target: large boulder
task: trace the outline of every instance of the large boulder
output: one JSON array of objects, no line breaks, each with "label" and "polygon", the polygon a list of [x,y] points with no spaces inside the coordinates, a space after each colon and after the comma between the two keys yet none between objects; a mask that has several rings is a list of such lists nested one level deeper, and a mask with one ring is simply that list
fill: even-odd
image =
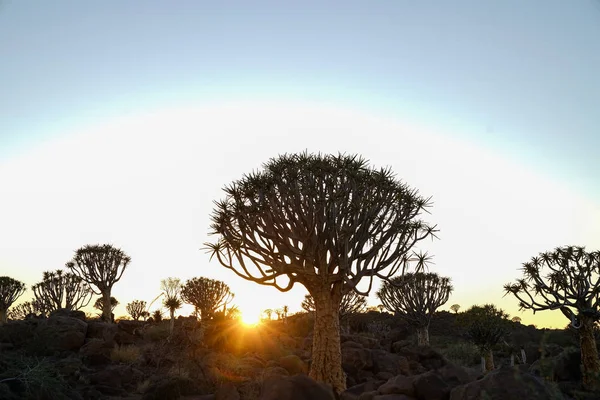
[{"label": "large boulder", "polygon": [[401,374],[408,375],[410,371],[410,366],[406,357],[396,354],[390,353],[384,350],[376,349],[371,350],[372,366],[373,372],[377,374],[383,372],[391,374],[394,376]]},{"label": "large boulder", "polygon": [[363,393],[376,391],[376,389],[384,382],[378,381],[369,381],[350,387],[346,390],[340,394],[340,400],[358,400]]},{"label": "large boulder", "polygon": [[292,355],[294,354],[282,357],[277,361],[279,361],[279,365],[288,371],[290,375],[301,374],[301,373],[305,374],[308,373],[308,367],[306,363],[302,359],[296,355]]},{"label": "large boulder", "polygon": [[399,375],[392,378],[378,388],[378,392],[385,395],[390,394],[403,394],[414,398],[415,390],[412,377],[408,377],[403,375]]},{"label": "large boulder", "polygon": [[87,330],[87,323],[77,318],[61,316],[53,316],[45,320],[40,322],[36,328],[36,334],[45,344],[45,350],[49,353],[55,351],[78,351],[80,347],[84,344]]},{"label": "large boulder", "polygon": [[333,390],[330,386],[317,382],[305,375],[297,375],[289,377],[274,377],[264,380],[258,400],[335,400],[336,398]]},{"label": "large boulder", "polygon": [[415,397],[420,400],[446,400],[449,396],[451,388],[449,384],[445,382],[438,372],[430,371],[414,377],[413,384],[415,392]]},{"label": "large boulder", "polygon": [[373,366],[373,362],[370,350],[366,349],[361,345],[355,342],[347,342],[342,345],[341,349],[342,359],[342,365],[345,371],[351,374],[356,374],[359,370],[369,369]]},{"label": "large boulder", "polygon": [[88,323],[87,338],[101,339],[110,344],[114,344],[115,337],[118,331],[118,326],[115,324],[105,322],[97,321],[92,321]]},{"label": "large boulder", "polygon": [[566,381],[580,381],[582,377],[580,365],[581,365],[581,354],[579,349],[570,346],[557,356],[539,359],[530,366],[529,371],[533,374],[540,377],[559,382]]},{"label": "large boulder", "polygon": [[519,400],[523,399],[532,400],[559,400],[563,399],[562,394],[540,379],[528,373],[522,372],[519,368],[505,367],[490,372],[486,376],[479,380],[463,385],[456,387],[451,391],[450,400],[503,400],[514,399]]}]

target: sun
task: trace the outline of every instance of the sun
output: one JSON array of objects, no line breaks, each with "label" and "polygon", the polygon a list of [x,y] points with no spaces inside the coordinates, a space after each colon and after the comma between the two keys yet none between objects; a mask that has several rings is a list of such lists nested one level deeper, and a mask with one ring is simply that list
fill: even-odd
[{"label": "sun", "polygon": [[260,322],[260,315],[256,313],[248,312],[243,312],[242,315],[241,319],[244,324],[248,326],[254,326],[259,324]]}]

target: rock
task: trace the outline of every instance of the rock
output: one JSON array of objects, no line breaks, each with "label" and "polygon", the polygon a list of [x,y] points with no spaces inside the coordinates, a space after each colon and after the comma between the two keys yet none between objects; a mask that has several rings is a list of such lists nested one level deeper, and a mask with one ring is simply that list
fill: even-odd
[{"label": "rock", "polygon": [[342,365],[345,371],[351,374],[355,374],[359,371],[373,367],[373,362],[370,350],[366,349],[362,347],[342,347],[341,351],[342,357]]},{"label": "rock", "polygon": [[394,376],[401,374],[408,375],[410,371],[410,366],[407,358],[396,354],[390,353],[384,350],[373,349],[375,350],[371,350],[371,354],[373,365],[373,371],[376,373],[384,372],[392,374]]},{"label": "rock", "polygon": [[86,364],[94,366],[109,364],[111,362],[110,355],[112,347],[103,340],[101,339],[88,339],[86,343],[79,349],[79,353]]},{"label": "rock", "polygon": [[414,396],[415,392],[412,378],[403,375],[399,375],[390,379],[384,384],[377,389],[380,394],[402,394],[410,396]]},{"label": "rock", "polygon": [[86,319],[85,312],[66,309],[60,309],[53,311],[49,316],[50,318],[59,316],[73,318],[78,319],[86,323]]},{"label": "rock", "polygon": [[136,335],[136,334],[146,323],[142,321],[128,320],[120,320],[117,324],[118,329],[131,335]]},{"label": "rock", "polygon": [[412,342],[409,340],[401,340],[392,343],[391,348],[392,352],[397,353],[403,349],[412,345]]},{"label": "rock", "polygon": [[342,343],[341,346],[342,349],[347,348],[361,348],[365,347],[361,344],[357,342],[351,341],[346,341]]},{"label": "rock", "polygon": [[491,400],[523,399],[532,400],[544,400],[553,399],[558,400],[564,398],[561,393],[555,390],[545,382],[528,373],[522,373],[518,368],[502,367],[491,372],[481,379],[452,389],[450,396],[450,400],[478,400],[482,399]]},{"label": "rock", "polygon": [[558,356],[540,359],[534,362],[529,368],[529,372],[537,376],[558,382],[567,381],[580,381],[582,377],[580,365],[581,365],[581,354],[579,349],[572,347],[564,349]]},{"label": "rock", "polygon": [[298,375],[290,377],[274,377],[264,380],[258,400],[335,400],[334,391],[330,386],[317,382],[305,375]]},{"label": "rock", "polygon": [[54,351],[78,351],[80,347],[84,345],[87,329],[87,324],[83,321],[76,318],[61,316],[53,316],[39,323],[35,331],[38,336],[46,346],[45,350],[49,352]]},{"label": "rock", "polygon": [[451,389],[450,385],[444,381],[442,377],[437,372],[430,371],[414,377],[413,384],[415,392],[415,397],[419,399],[434,400],[443,400],[447,399]]},{"label": "rock", "polygon": [[288,371],[290,375],[300,374],[301,373],[305,374],[308,373],[308,368],[306,364],[296,355],[290,355],[279,358],[279,363],[282,367]]},{"label": "rock", "polygon": [[464,384],[471,382],[475,379],[466,369],[460,366],[456,365],[452,363],[449,363],[444,366],[438,370],[438,372],[444,381],[452,388]]},{"label": "rock", "polygon": [[387,395],[377,395],[373,397],[372,396],[372,400],[415,400],[413,399],[415,398],[400,394],[389,394]]},{"label": "rock", "polygon": [[142,400],[178,400],[183,395],[206,394],[201,392],[194,381],[186,378],[173,376],[166,376],[152,383],[145,391],[142,396]]},{"label": "rock", "polygon": [[232,383],[228,382],[218,388],[215,394],[215,400],[240,400],[240,395],[236,388]]},{"label": "rock", "polygon": [[88,323],[87,338],[92,338],[101,339],[110,344],[114,344],[114,340],[118,330],[117,324],[113,324],[99,321],[93,321]]},{"label": "rock", "polygon": [[127,332],[126,331],[118,330],[114,338],[115,343],[118,345],[130,345],[135,343],[136,339],[134,335]]},{"label": "rock", "polygon": [[361,394],[368,392],[376,391],[377,387],[381,386],[383,382],[379,381],[371,381],[352,386],[340,394],[340,400],[358,400]]},{"label": "rock", "polygon": [[358,400],[371,400],[375,398],[376,396],[380,396],[379,395],[378,391],[369,391],[361,394],[358,398]]}]

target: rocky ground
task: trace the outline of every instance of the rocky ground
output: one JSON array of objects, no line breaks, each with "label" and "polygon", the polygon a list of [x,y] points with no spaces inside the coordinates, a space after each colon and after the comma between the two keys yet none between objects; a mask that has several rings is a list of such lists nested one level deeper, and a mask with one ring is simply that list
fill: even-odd
[{"label": "rocky ground", "polygon": [[[527,363],[509,367],[506,355],[499,351],[496,362],[499,368],[485,375],[479,370],[477,354],[454,330],[449,313],[440,316],[432,323],[432,347],[416,347],[407,327],[391,325],[374,314],[354,321],[352,327],[353,334],[342,335],[343,366],[347,376],[347,390],[339,395],[306,377],[310,362],[311,337],[306,315],[265,324],[255,328],[248,328],[235,321],[217,321],[204,329],[192,318],[178,318],[173,336],[168,333],[168,321],[153,323],[123,320],[115,324],[87,320],[82,312],[58,312],[48,318],[31,318],[21,321],[12,321],[0,327],[0,399],[80,399],[209,400],[260,399],[264,400],[307,399],[381,400],[572,399],[599,399],[600,395],[580,390],[579,354],[568,335],[562,335],[563,345],[548,341],[549,336],[532,327],[525,327],[514,335],[526,341]],[[547,342],[540,343],[542,335]]]}]

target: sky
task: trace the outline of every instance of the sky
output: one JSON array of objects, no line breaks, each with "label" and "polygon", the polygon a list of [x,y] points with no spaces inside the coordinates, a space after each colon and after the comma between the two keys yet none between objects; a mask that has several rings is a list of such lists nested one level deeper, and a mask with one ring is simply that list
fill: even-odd
[{"label": "sky", "polygon": [[519,277],[521,264],[540,252],[571,244],[600,250],[600,213],[598,108],[600,88],[600,2],[593,0],[412,2],[408,1],[256,2],[151,1],[55,2],[2,0],[0,8],[0,273],[34,285],[45,271],[61,268],[79,247],[89,243],[111,243],[127,252],[133,261],[113,291],[123,305],[134,299],[152,300],[159,292],[161,278],[205,276],[226,281],[236,295],[235,303],[248,315],[287,304],[295,312],[306,291],[299,286],[287,294],[240,279],[200,251],[207,240],[213,201],[223,198],[222,188],[278,154],[303,151],[360,153],[376,167],[388,166],[405,182],[435,201],[429,219],[440,227],[439,240],[425,246],[436,258],[431,270],[452,278],[456,290],[442,310],[457,302],[464,309],[473,304],[493,303],[537,326],[563,327],[568,322],[557,312],[520,313],[515,299],[503,296],[502,285]]}]

